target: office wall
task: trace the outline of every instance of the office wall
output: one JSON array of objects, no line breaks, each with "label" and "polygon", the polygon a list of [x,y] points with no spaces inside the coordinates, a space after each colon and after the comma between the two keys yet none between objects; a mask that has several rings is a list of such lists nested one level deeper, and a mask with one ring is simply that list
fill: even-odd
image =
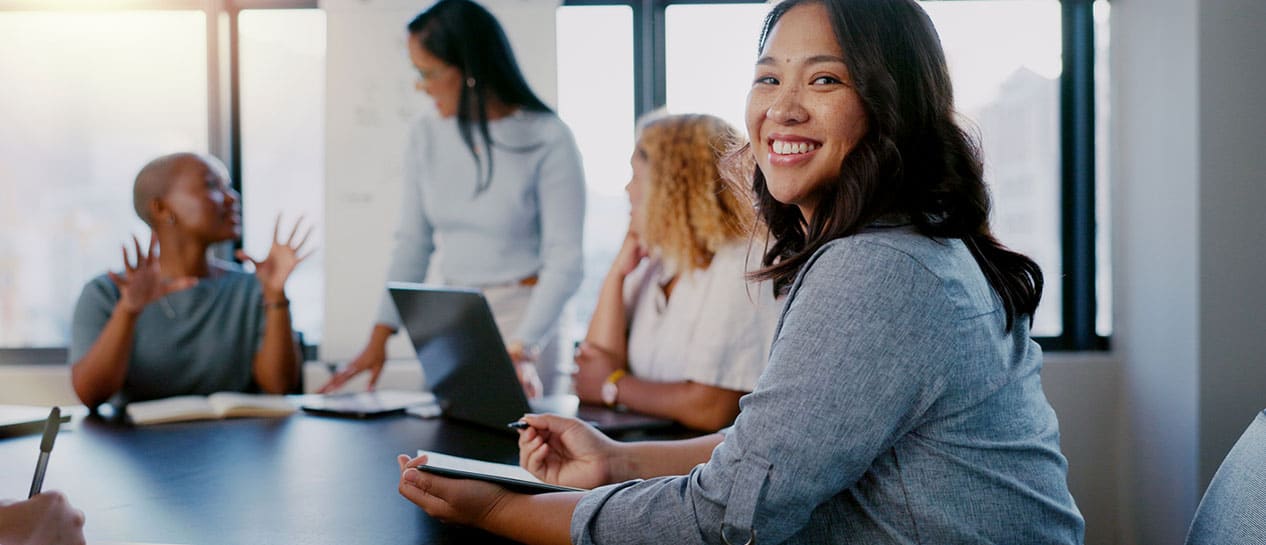
[{"label": "office wall", "polygon": [[0,365],[0,404],[10,404],[44,406],[72,406],[81,404],[73,390],[70,379],[69,366],[63,365]]},{"label": "office wall", "polygon": [[1123,544],[1171,545],[1180,543],[1195,506],[1196,482],[1195,439],[1197,427],[1196,388],[1198,377],[1198,173],[1197,4],[1195,0],[1153,0],[1112,3],[1111,71],[1113,79],[1112,191],[1114,239],[1115,333],[1113,341],[1122,363],[1123,402],[1126,408],[1124,463],[1121,469],[1124,528]]},{"label": "office wall", "polygon": [[1042,375],[1043,388],[1059,419],[1062,451],[1068,461],[1068,477],[1069,487],[1086,522],[1085,545],[1115,545],[1120,543],[1120,485],[1118,479],[1121,456],[1122,413],[1120,367],[1113,354],[1101,353],[1046,353]]},{"label": "office wall", "polygon": [[1261,309],[1266,301],[1266,289],[1258,278],[1266,262],[1262,255],[1258,221],[1266,195],[1261,173],[1266,167],[1262,152],[1264,112],[1259,101],[1266,85],[1266,38],[1259,32],[1266,8],[1260,1],[1126,0],[1113,2],[1112,67],[1114,87],[1113,187],[1117,308],[1115,345],[1121,358],[1126,422],[1122,476],[1123,544],[1180,545],[1205,485],[1230,446],[1259,409],[1266,405],[1266,346]]},{"label": "office wall", "polygon": [[1266,26],[1266,3],[1259,0],[1225,0],[1201,3],[1198,32],[1201,37],[1198,52],[1200,151],[1200,312],[1200,357],[1202,372],[1199,394],[1200,422],[1199,488],[1203,491],[1225,455],[1257,413],[1266,407],[1266,250],[1262,209],[1266,204],[1266,128],[1266,38],[1261,30]]},{"label": "office wall", "polygon": [[[431,2],[398,0],[323,0],[319,5],[327,14],[326,157],[325,253],[338,259],[326,259],[324,330],[319,356],[326,361],[345,361],[361,350],[376,316],[399,212],[398,200],[402,181],[403,148],[410,120],[432,109],[428,98],[413,89],[417,76],[407,56],[405,25]],[[485,0],[481,2],[500,19],[528,81],[546,103],[555,104],[557,95],[555,13],[559,0]],[[396,336],[389,347],[391,357],[412,357],[412,350],[402,334]]]}]

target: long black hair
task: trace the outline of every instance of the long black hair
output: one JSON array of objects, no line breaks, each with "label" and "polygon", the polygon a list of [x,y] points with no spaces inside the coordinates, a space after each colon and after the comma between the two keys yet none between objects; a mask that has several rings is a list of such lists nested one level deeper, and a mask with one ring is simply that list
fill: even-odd
[{"label": "long black hair", "polygon": [[[440,0],[414,18],[407,26],[412,39],[417,39],[422,48],[445,63],[459,69],[464,80],[456,114],[461,137],[477,163],[481,175],[475,188],[480,193],[490,182],[493,168],[492,145],[488,127],[487,103],[489,96],[508,106],[530,111],[553,112],[530,88],[517,63],[506,34],[494,16],[480,5],[469,0]],[[475,144],[474,128],[481,138],[487,162],[483,162]]]},{"label": "long black hair", "polygon": [[951,83],[940,40],[928,15],[912,0],[783,0],[766,15],[757,51],[764,52],[770,32],[786,12],[799,5],[815,2],[825,5],[834,34],[844,53],[846,65],[867,117],[867,132],[843,160],[838,182],[820,188],[812,217],[807,224],[797,207],[776,201],[766,187],[764,175],[757,168],[751,181],[758,209],[774,238],[754,278],[771,279],[784,291],[813,253],[828,241],[852,235],[883,216],[898,215],[906,217],[922,235],[937,238],[958,238],[964,242],[993,289],[1000,296],[1006,313],[1006,329],[1010,331],[1017,315],[1033,317],[1044,285],[1041,270],[1030,258],[1005,248],[991,233],[988,223],[990,198],[984,182],[980,148],[955,120]]}]

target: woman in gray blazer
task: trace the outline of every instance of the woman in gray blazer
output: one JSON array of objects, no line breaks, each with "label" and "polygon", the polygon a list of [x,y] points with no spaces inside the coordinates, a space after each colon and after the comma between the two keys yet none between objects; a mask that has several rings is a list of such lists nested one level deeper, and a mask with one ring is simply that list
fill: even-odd
[{"label": "woman in gray blazer", "polygon": [[1043,285],[1035,262],[1004,247],[990,234],[988,198],[978,149],[954,120],[951,86],[941,46],[930,20],[914,0],[787,0],[773,7],[762,32],[747,113],[750,148],[758,168],[751,180],[760,212],[774,239],[754,277],[773,280],[787,295],[766,368],[732,428],[723,433],[680,442],[615,444],[578,421],[529,415],[520,438],[521,464],[546,481],[596,488],[587,492],[523,495],[483,482],[450,480],[412,469],[426,460],[401,457],[400,493],[433,516],[533,543],[975,543],[1074,544],[1082,542],[1084,522],[1068,490],[1056,418],[1040,385],[1041,353],[1028,331]]}]

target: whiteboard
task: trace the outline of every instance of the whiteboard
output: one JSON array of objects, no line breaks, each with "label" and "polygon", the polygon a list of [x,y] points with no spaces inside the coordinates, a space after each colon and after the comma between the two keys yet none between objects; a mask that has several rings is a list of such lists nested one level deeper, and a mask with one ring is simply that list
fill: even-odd
[{"label": "whiteboard", "polygon": [[[321,0],[320,5],[327,15],[327,37],[325,159],[325,299],[323,336],[319,349],[323,361],[345,361],[358,353],[368,338],[383,290],[397,220],[402,177],[403,153],[409,125],[419,115],[434,115],[429,98],[414,89],[417,74],[408,59],[405,26],[431,2],[392,0]],[[557,85],[555,14],[560,0],[488,0],[480,2],[501,21],[529,84],[546,103],[556,107]],[[389,345],[389,358],[414,358],[413,350],[404,335],[396,335]]]}]

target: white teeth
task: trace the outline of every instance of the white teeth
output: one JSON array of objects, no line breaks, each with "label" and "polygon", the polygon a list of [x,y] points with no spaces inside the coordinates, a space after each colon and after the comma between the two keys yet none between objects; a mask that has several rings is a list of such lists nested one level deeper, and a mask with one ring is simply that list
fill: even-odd
[{"label": "white teeth", "polygon": [[771,147],[775,154],[783,155],[800,154],[806,153],[816,149],[820,146],[816,143],[800,142],[776,141],[773,142]]}]

